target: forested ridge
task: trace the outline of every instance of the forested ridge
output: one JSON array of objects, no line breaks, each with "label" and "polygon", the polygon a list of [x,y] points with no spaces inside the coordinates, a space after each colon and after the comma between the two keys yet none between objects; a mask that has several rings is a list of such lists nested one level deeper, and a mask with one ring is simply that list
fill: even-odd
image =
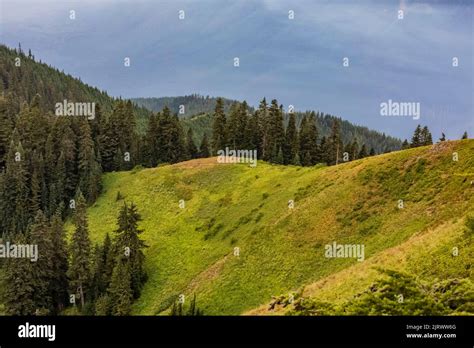
[{"label": "forested ridge", "polygon": [[[194,135],[193,124],[200,116],[182,120],[166,104],[160,112],[151,112],[135,105],[129,100],[117,99],[35,59],[32,53],[0,46],[0,229],[2,240],[11,240],[20,243],[38,243],[46,253],[42,262],[34,266],[27,263],[5,262],[4,276],[13,287],[5,286],[3,296],[4,312],[11,314],[49,314],[61,312],[68,305],[67,296],[72,293],[77,297],[81,313],[128,315],[133,300],[137,298],[147,277],[142,268],[144,262],[142,250],[146,246],[139,237],[138,223],[140,216],[133,202],[126,202],[117,213],[119,227],[113,239],[107,237],[101,245],[92,246],[89,236],[86,207],[94,204],[102,191],[103,173],[137,169],[213,156],[225,148],[256,150],[260,159],[271,163],[296,166],[335,165],[400,148],[398,140],[319,112],[286,113],[275,98],[268,103],[264,97],[255,111],[244,102],[231,102],[217,97],[210,122],[201,124]],[[55,105],[64,102],[95,103],[94,118],[79,115],[59,116],[55,114]],[[68,247],[63,229],[63,221],[71,216],[76,226]],[[16,288],[12,280],[20,277],[30,285]],[[133,247],[132,257],[124,256],[124,249]],[[414,147],[428,144],[418,139]],[[123,199],[117,193],[117,202]]]}]

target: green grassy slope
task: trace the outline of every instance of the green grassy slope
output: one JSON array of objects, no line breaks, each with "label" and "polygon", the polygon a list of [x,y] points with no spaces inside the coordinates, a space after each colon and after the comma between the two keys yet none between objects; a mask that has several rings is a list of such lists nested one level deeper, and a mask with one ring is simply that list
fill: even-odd
[{"label": "green grassy slope", "polygon": [[[448,259],[452,243],[459,235],[464,217],[474,211],[474,140],[464,140],[391,153],[334,166],[306,168],[277,166],[259,162],[255,169],[243,164],[218,164],[215,158],[191,161],[175,165],[137,171],[106,174],[104,181],[104,193],[88,211],[91,236],[94,242],[102,242],[105,232],[114,230],[119,207],[124,203],[116,200],[118,190],[129,201],[135,202],[144,219],[139,226],[145,230],[143,237],[149,246],[146,252],[146,266],[149,277],[141,297],[134,305],[134,314],[164,314],[176,296],[182,293],[189,297],[196,293],[198,306],[207,314],[243,314],[270,302],[271,296],[289,292],[308,284],[309,293],[333,300],[346,298],[370,281],[370,266],[375,264],[392,265],[424,275],[442,277],[452,274],[467,275],[466,256]],[[365,262],[358,262],[354,259],[329,259],[324,257],[324,245],[334,241],[338,243],[365,244]],[[185,209],[179,209],[179,199],[186,201]],[[288,208],[288,200],[295,200],[294,210]],[[240,256],[233,256],[234,247],[240,247]],[[457,152],[460,160],[452,161],[452,152]],[[399,199],[404,200],[404,209],[397,208]]]}]

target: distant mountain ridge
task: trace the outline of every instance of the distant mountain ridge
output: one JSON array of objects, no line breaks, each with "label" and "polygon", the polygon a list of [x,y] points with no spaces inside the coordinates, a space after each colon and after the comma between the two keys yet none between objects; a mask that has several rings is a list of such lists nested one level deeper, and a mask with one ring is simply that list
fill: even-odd
[{"label": "distant mountain ridge", "polygon": [[[212,116],[216,103],[217,97],[203,96],[197,94],[193,94],[188,96],[166,97],[154,98],[132,98],[131,100],[138,106],[154,112],[160,112],[166,105],[172,112],[182,116],[182,120],[186,127],[193,129],[195,141],[199,143],[204,134],[211,135]],[[366,144],[368,150],[372,148],[378,153],[382,153],[400,149],[402,143],[400,139],[385,134],[368,128],[368,127],[356,125],[333,115],[317,112],[316,115],[316,121],[319,133],[319,137],[328,136],[330,132],[333,122],[337,119],[341,122],[341,127],[342,139],[344,143],[350,142],[356,138],[359,144]],[[224,98],[222,98],[224,102],[224,110],[227,115],[232,104],[240,101]],[[305,112],[296,112],[296,117],[298,126],[305,114],[309,114],[310,110]],[[179,113],[180,106],[184,106],[184,115]],[[285,114],[285,125],[288,120],[287,114]],[[249,111],[253,112],[254,108],[250,106]]]},{"label": "distant mountain ridge", "polygon": [[[99,103],[103,113],[109,113],[118,99],[111,96],[95,87],[89,85],[77,78],[46,64],[23,52],[0,45],[0,93],[11,99],[14,105],[13,114],[19,113],[21,102],[30,103],[38,92],[41,96],[40,102],[42,109],[53,112],[55,104],[66,99],[72,102],[83,102],[87,101]],[[167,105],[173,113],[180,115],[185,128],[193,128],[195,142],[199,144],[204,134],[211,135],[212,114],[218,97],[203,96],[196,94],[187,96],[152,98],[135,98],[130,100],[135,104],[134,111],[137,116],[137,126],[139,133],[143,134],[147,126],[149,116],[151,112],[159,112]],[[402,144],[400,140],[376,131],[341,120],[341,126],[342,140],[346,143],[356,138],[360,144],[365,143],[368,149],[373,148],[378,153],[400,149]],[[318,112],[316,119],[320,137],[327,136],[336,117]],[[224,98],[224,110],[227,115],[231,105],[238,101]],[[21,60],[21,70],[15,66],[17,57]],[[300,122],[304,113],[296,113],[298,123]],[[179,113],[180,105],[184,105],[184,114]],[[249,107],[250,113],[254,109]]]},{"label": "distant mountain ridge", "polygon": [[[131,99],[136,105],[147,109],[154,112],[160,112],[166,105],[172,112],[184,117],[207,113],[212,113],[216,104],[217,97],[204,96],[197,94],[191,94],[191,95],[168,97],[133,98]],[[224,110],[226,113],[230,110],[230,106],[238,100],[231,100],[233,99],[222,98],[224,102]]]}]

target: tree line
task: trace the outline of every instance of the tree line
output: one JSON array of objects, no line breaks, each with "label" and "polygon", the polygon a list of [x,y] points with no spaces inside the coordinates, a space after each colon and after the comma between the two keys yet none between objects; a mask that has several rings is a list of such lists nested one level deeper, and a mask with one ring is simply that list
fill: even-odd
[{"label": "tree line", "polygon": [[211,145],[212,149],[212,154],[216,155],[218,150],[223,150],[227,147],[231,149],[256,149],[260,159],[273,163],[309,166],[321,163],[332,165],[366,157],[375,154],[375,150],[367,148],[365,144],[360,144],[356,138],[344,144],[342,140],[341,129],[341,124],[338,119],[334,119],[329,137],[319,135],[319,131],[316,125],[316,112],[312,112],[308,115],[304,115],[298,126],[295,113],[289,113],[288,123],[285,128],[283,106],[278,104],[276,99],[272,100],[269,106],[264,98],[255,112],[251,114],[246,102],[233,104],[227,117],[224,112],[222,100],[218,98],[213,116]]},{"label": "tree line", "polygon": [[[411,142],[405,139],[402,144],[402,149],[406,149],[429,145],[433,145],[433,139],[432,135],[427,126],[421,127],[421,125],[417,125],[412,137]],[[442,131],[441,137],[439,138],[439,142],[443,142],[447,140],[445,135]],[[468,134],[466,130],[461,137],[461,139],[468,139]]]},{"label": "tree line", "polygon": [[118,216],[118,228],[113,239],[107,234],[101,247],[98,243],[93,248],[90,240],[86,211],[86,201],[79,190],[73,217],[75,228],[68,246],[59,209],[49,221],[42,211],[38,210],[33,222],[25,233],[17,233],[12,241],[17,245],[36,244],[41,255],[35,263],[26,258],[7,258],[3,265],[2,288],[1,297],[6,315],[57,315],[72,306],[75,310],[71,313],[80,313],[90,315],[130,315],[133,300],[139,297],[142,287],[146,280],[146,274],[143,267],[144,261],[143,250],[146,246],[139,236],[143,231],[137,228],[140,216],[134,203],[124,204]]}]

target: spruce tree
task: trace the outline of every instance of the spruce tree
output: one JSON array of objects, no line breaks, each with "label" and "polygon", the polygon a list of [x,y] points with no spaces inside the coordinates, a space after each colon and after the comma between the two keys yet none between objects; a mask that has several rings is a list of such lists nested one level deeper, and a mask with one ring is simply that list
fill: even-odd
[{"label": "spruce tree", "polygon": [[310,126],[306,114],[302,119],[300,126],[299,139],[299,153],[301,164],[304,166],[310,166],[312,163],[311,155],[311,151],[309,147],[310,143]]},{"label": "spruce tree", "polygon": [[111,281],[113,271],[115,264],[115,253],[109,233],[106,233],[104,240],[102,249],[103,255],[102,255],[104,266],[104,273],[103,277],[104,285],[104,290],[108,287]]},{"label": "spruce tree", "polygon": [[89,233],[86,212],[86,202],[81,192],[79,190],[77,197],[76,207],[74,216],[75,230],[72,236],[69,249],[70,259],[70,265],[68,270],[68,274],[73,291],[76,291],[81,301],[81,310],[84,310],[85,301],[90,289],[91,273],[91,243],[89,237]]},{"label": "spruce tree", "polygon": [[316,163],[321,162],[321,156],[319,147],[317,141],[318,135],[318,131],[316,125],[316,120],[315,113],[313,112],[312,111],[308,119],[308,142],[307,147],[311,157],[311,165],[315,165]]},{"label": "spruce tree", "polygon": [[37,261],[33,263],[33,269],[34,275],[32,280],[32,284],[34,291],[33,299],[37,312],[48,314],[54,312],[54,307],[51,289],[51,285],[55,278],[55,264],[55,253],[52,235],[48,222],[42,211],[38,210],[29,231],[31,244],[37,245],[39,256]]},{"label": "spruce tree", "polygon": [[419,125],[417,125],[412,138],[411,145],[412,148],[421,146],[422,145],[421,138],[421,126]]},{"label": "spruce tree", "polygon": [[266,161],[270,160],[273,150],[271,142],[272,138],[271,133],[271,129],[269,117],[268,106],[265,98],[263,98],[259,105],[258,111],[257,109],[256,114],[256,119],[258,126],[256,130],[257,134],[260,135],[260,139],[261,153],[262,159]]},{"label": "spruce tree", "polygon": [[68,302],[68,292],[67,294],[68,284],[67,274],[68,266],[68,260],[67,247],[65,239],[65,233],[61,216],[61,208],[59,206],[51,220],[50,227],[52,239],[53,251],[53,278],[50,284],[50,289],[56,314],[60,312],[65,307]]},{"label": "spruce tree", "polygon": [[358,158],[363,158],[367,157],[368,153],[367,155],[367,149],[365,144],[363,144],[360,151],[358,155]]},{"label": "spruce tree", "polygon": [[354,138],[351,144],[350,149],[350,160],[354,160],[358,159],[359,147],[358,143],[356,138]]},{"label": "spruce tree", "polygon": [[340,127],[340,122],[338,119],[334,119],[330,135],[328,139],[329,155],[329,164],[337,164],[341,161],[342,157],[342,152],[343,146],[341,138]]},{"label": "spruce tree", "polygon": [[29,193],[28,176],[27,155],[23,149],[21,142],[17,142],[14,132],[7,157],[6,164],[6,170],[3,179],[2,202],[0,213],[2,214],[1,224],[3,233],[10,232],[8,233],[26,232],[28,224],[32,218],[29,206]]},{"label": "spruce tree", "polygon": [[118,316],[126,316],[130,314],[133,297],[133,291],[131,287],[132,277],[131,273],[132,271],[131,260],[120,255],[117,259],[113,272],[111,283],[108,291],[111,310],[111,314]]},{"label": "spruce tree", "polygon": [[230,109],[229,118],[227,124],[227,128],[228,144],[231,149],[240,149],[240,144],[243,134],[241,133],[240,120],[240,106],[238,102],[233,103]]},{"label": "spruce tree", "polygon": [[199,157],[201,158],[205,158],[210,157],[210,153],[208,139],[207,134],[205,133],[202,139],[199,149]]},{"label": "spruce tree", "polygon": [[330,147],[327,138],[324,136],[323,136],[320,142],[319,149],[320,147],[321,161],[321,162],[325,163],[329,163],[330,153]]},{"label": "spruce tree", "polygon": [[422,146],[423,145],[432,145],[433,141],[432,140],[432,136],[427,126],[424,126],[421,132],[420,141]]},{"label": "spruce tree", "polygon": [[296,126],[296,118],[295,113],[290,113],[285,135],[285,141],[283,149],[284,149],[284,163],[286,164],[293,163],[294,165],[294,160],[298,152],[299,144],[298,136],[298,132]]},{"label": "spruce tree", "polygon": [[187,132],[186,141],[186,143],[187,153],[190,159],[193,159],[198,158],[198,150],[194,142],[193,137],[193,133],[192,128],[189,128]]},{"label": "spruce tree", "polygon": [[227,136],[226,117],[224,113],[224,109],[223,102],[222,98],[218,98],[216,102],[215,110],[213,115],[212,128],[212,138],[211,142],[212,150],[212,154],[216,155],[218,150],[224,150],[228,143],[227,140]]},{"label": "spruce tree", "polygon": [[[4,312],[8,315],[20,315],[22,316],[35,314],[36,310],[36,305],[34,301],[34,295],[35,295],[33,262],[26,258],[7,258],[3,267],[2,286],[2,302],[4,306]],[[28,244],[28,240],[22,232],[15,235],[14,244]]]},{"label": "spruce tree", "polygon": [[251,149],[252,145],[252,132],[248,129],[249,125],[250,119],[247,102],[244,100],[240,105],[239,112],[238,125],[238,129],[241,136],[237,144],[240,149]]},{"label": "spruce tree", "polygon": [[6,157],[8,150],[10,139],[10,137],[14,127],[14,115],[11,115],[9,101],[7,98],[0,96],[0,170],[5,165]]},{"label": "spruce tree", "polygon": [[161,157],[159,153],[158,140],[159,135],[158,124],[158,120],[156,115],[152,114],[149,119],[145,137],[144,161],[146,166],[155,167],[158,163],[158,159]]},{"label": "spruce tree", "polygon": [[129,207],[125,202],[118,216],[118,229],[116,230],[117,236],[115,239],[115,248],[117,256],[124,256],[129,258],[131,277],[131,285],[134,298],[138,298],[140,294],[143,285],[147,278],[144,268],[144,256],[143,249],[147,246],[139,236],[144,231],[139,229],[138,228],[138,224],[141,219],[136,207],[132,202]]},{"label": "spruce tree", "polygon": [[463,134],[461,139],[468,139],[468,134],[466,130]]},{"label": "spruce tree", "polygon": [[407,139],[405,139],[402,144],[402,149],[406,149],[410,148],[410,144],[408,143]]},{"label": "spruce tree", "polygon": [[87,202],[91,203],[95,201],[99,194],[100,190],[100,183],[101,171],[95,157],[94,143],[92,139],[90,127],[87,119],[81,119],[79,124],[78,147],[78,163],[79,185],[81,192],[84,192]]},{"label": "spruce tree", "polygon": [[277,160],[279,150],[284,144],[285,135],[283,121],[283,113],[282,108],[278,106],[278,103],[276,99],[273,99],[270,106],[268,113],[268,122],[269,129],[268,136],[266,153],[271,153],[269,160],[270,161],[275,163]]}]

